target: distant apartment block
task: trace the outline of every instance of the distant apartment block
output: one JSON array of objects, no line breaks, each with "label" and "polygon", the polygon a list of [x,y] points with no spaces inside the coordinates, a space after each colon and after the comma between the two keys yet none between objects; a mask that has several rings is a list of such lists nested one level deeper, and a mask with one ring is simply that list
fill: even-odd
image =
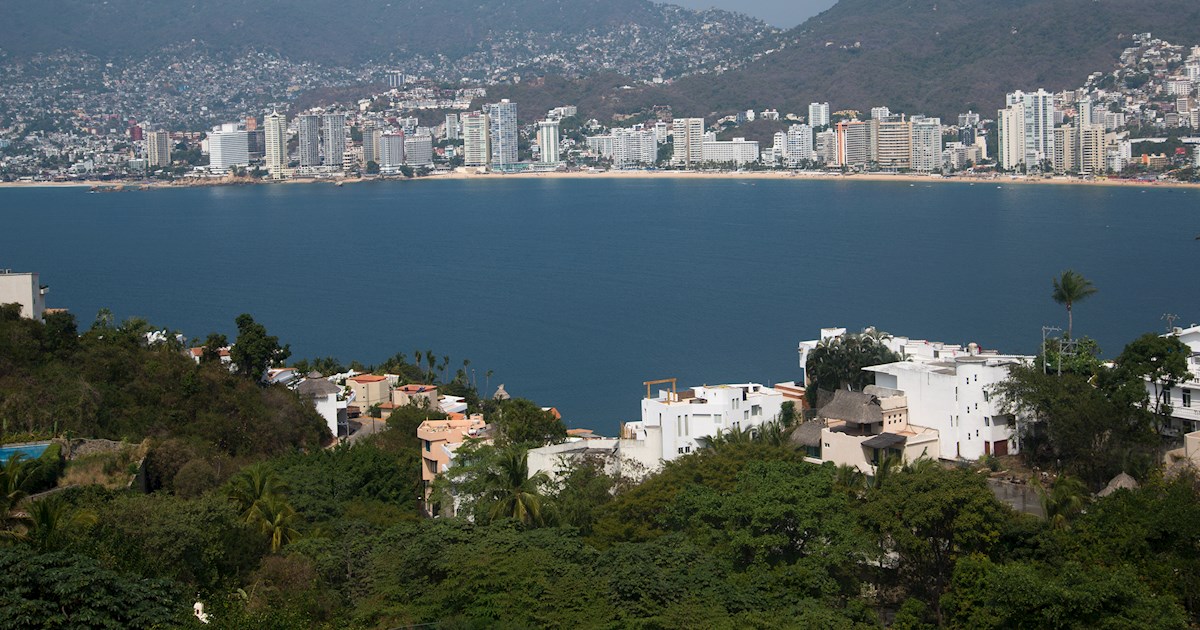
[{"label": "distant apartment block", "polygon": [[484,107],[488,116],[491,156],[491,166],[496,167],[502,167],[518,163],[518,137],[516,104],[504,99],[498,103],[489,104]]},{"label": "distant apartment block", "polygon": [[170,166],[171,161],[170,157],[171,149],[169,132],[164,131],[152,131],[145,134],[147,167],[151,169]]},{"label": "distant apartment block", "polygon": [[283,178],[288,165],[287,144],[288,139],[287,120],[285,115],[275,111],[264,117],[265,162],[269,174],[276,179]]},{"label": "distant apartment block", "polygon": [[831,119],[831,115],[830,105],[827,101],[823,103],[810,103],[808,110],[808,124],[815,128],[826,127],[830,125]]},{"label": "distant apartment block", "polygon": [[672,125],[673,133],[673,156],[671,161],[673,165],[681,166],[687,169],[694,168],[703,162],[704,124],[704,118],[675,118]]},{"label": "distant apartment block", "polygon": [[479,112],[470,112],[462,115],[462,131],[464,143],[464,165],[469,166],[487,166],[491,158],[490,135],[490,124],[488,114]]},{"label": "distant apartment block", "polygon": [[539,150],[539,158],[542,163],[549,164],[558,164],[560,160],[560,150],[559,121],[554,119],[549,119],[538,122],[538,133],[537,137]]},{"label": "distant apartment block", "polygon": [[230,123],[214,128],[208,136],[208,141],[210,161],[209,168],[215,172],[226,172],[237,166],[249,166],[249,145],[247,132],[237,129],[236,124]]}]

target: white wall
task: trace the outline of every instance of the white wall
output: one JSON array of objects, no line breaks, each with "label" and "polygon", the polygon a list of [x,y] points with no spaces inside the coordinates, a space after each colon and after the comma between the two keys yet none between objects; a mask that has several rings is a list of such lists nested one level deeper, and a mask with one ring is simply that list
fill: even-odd
[{"label": "white wall", "polygon": [[42,320],[45,308],[44,296],[39,283],[39,275],[35,273],[5,273],[0,270],[0,304],[18,303],[22,305],[21,317]]}]

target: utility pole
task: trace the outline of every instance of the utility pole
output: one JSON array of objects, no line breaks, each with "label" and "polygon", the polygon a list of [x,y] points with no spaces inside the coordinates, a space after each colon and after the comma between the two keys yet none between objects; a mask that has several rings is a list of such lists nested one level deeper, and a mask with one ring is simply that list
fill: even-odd
[{"label": "utility pole", "polygon": [[[1051,333],[1056,332],[1062,333],[1062,328],[1054,327],[1042,326],[1042,347],[1043,371],[1044,375],[1048,373],[1047,368],[1046,353],[1047,355],[1047,341],[1052,337]],[[1061,375],[1061,338],[1060,341],[1059,364],[1059,375]]]}]

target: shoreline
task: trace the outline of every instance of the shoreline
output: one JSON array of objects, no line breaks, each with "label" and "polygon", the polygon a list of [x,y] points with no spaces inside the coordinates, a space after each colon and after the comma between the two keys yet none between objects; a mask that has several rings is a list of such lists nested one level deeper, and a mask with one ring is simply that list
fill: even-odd
[{"label": "shoreline", "polygon": [[849,174],[802,171],[655,171],[633,170],[523,172],[519,173],[482,173],[459,170],[410,179],[398,178],[303,178],[283,180],[253,180],[241,178],[220,178],[186,181],[103,181],[91,180],[69,181],[28,181],[0,182],[0,188],[87,188],[102,192],[127,192],[152,190],[237,186],[324,184],[337,186],[374,182],[408,182],[450,180],[498,181],[512,179],[616,179],[753,180],[877,182],[908,183],[954,183],[1003,185],[1056,185],[1157,188],[1200,188],[1200,183],[1169,181],[1153,181],[1114,179],[1087,179],[1072,177],[1036,177],[1003,175],[983,176],[944,176],[911,174],[865,173]]}]

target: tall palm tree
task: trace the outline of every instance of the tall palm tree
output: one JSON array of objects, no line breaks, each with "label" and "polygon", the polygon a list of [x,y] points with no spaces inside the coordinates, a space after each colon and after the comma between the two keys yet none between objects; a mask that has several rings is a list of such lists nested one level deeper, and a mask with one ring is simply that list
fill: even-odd
[{"label": "tall palm tree", "polygon": [[1052,297],[1055,302],[1066,306],[1068,317],[1068,329],[1067,334],[1068,338],[1073,338],[1073,317],[1072,310],[1073,304],[1083,300],[1097,292],[1093,284],[1079,273],[1068,269],[1062,273],[1060,277],[1053,279],[1053,288]]},{"label": "tall palm tree", "polygon": [[490,519],[511,518],[526,526],[540,526],[545,524],[545,515],[543,515],[541,489],[551,480],[543,470],[531,476],[528,473],[527,450],[510,449],[502,454],[499,460],[485,475],[485,498],[491,505],[488,515]]},{"label": "tall palm tree", "polygon": [[254,522],[259,518],[258,506],[274,498],[280,498],[288,492],[289,488],[273,471],[269,471],[265,466],[258,464],[244,469],[233,478],[227,493],[228,498],[237,505],[240,513],[245,522],[250,523]]},{"label": "tall palm tree", "polygon": [[27,498],[26,492],[22,488],[27,470],[27,464],[24,460],[24,454],[16,453],[9,458],[3,467],[0,467],[0,542],[21,541],[26,540],[25,532],[28,528],[30,523],[28,515],[18,511],[18,505]]},{"label": "tall palm tree", "polygon": [[271,552],[278,553],[282,546],[299,538],[300,534],[294,526],[298,521],[298,515],[281,495],[274,494],[257,503],[254,508],[254,518],[258,523],[261,531],[270,536]]},{"label": "tall palm tree", "polygon": [[27,526],[26,538],[41,553],[60,550],[65,546],[73,533],[87,528],[96,523],[97,517],[94,512],[84,509],[75,509],[58,494],[33,502],[28,509],[29,522]]}]

